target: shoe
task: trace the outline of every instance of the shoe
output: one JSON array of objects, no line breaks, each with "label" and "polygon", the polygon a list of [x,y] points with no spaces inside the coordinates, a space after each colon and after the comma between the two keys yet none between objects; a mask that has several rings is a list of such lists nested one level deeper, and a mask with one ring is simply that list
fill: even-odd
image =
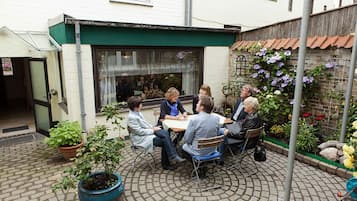
[{"label": "shoe", "polygon": [[181,163],[187,160],[185,159],[184,159],[177,155],[178,156],[176,156],[171,160],[174,161],[178,163]]},{"label": "shoe", "polygon": [[172,166],[163,166],[161,167],[165,170],[168,170],[173,171],[177,169],[176,167],[171,165]]}]

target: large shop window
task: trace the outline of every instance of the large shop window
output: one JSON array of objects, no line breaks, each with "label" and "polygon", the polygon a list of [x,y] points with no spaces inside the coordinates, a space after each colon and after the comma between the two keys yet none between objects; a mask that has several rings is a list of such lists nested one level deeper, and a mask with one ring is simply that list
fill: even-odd
[{"label": "large shop window", "polygon": [[163,98],[165,93],[169,87],[176,87],[181,93],[182,98],[189,97],[196,93],[202,81],[203,55],[203,48],[116,48],[106,49],[98,47],[94,48],[96,68],[96,74],[97,80],[96,84],[97,90],[97,108],[110,103],[118,101],[126,101],[129,96],[136,95],[142,97],[146,103],[158,102]]}]

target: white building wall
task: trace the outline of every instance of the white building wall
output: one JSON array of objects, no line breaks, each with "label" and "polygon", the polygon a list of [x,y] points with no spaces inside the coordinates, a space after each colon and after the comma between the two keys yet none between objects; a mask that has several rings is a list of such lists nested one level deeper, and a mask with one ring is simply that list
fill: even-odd
[{"label": "white building wall", "polygon": [[109,21],[125,22],[169,25],[184,25],[184,0],[153,0],[153,7],[113,2],[109,0],[92,0],[88,1],[82,0],[62,0],[58,1],[44,0],[31,0],[27,1],[13,0],[1,0],[0,7],[0,27],[6,26],[14,30],[46,31],[48,28],[47,20],[55,17],[63,13],[67,14],[76,18],[83,19]]},{"label": "white building wall", "polygon": [[[222,28],[224,24],[231,25],[242,26],[243,31],[256,28],[267,25],[294,18],[301,17],[304,1],[300,0],[293,0],[292,12],[288,10],[289,4],[289,0],[279,0],[275,1],[269,0],[233,0],[217,1],[197,0],[193,0],[193,11],[192,15],[193,17],[192,22],[193,26],[208,27],[218,27]],[[314,5],[313,13],[322,12],[324,8],[324,5],[327,5],[327,10],[338,8],[339,4],[339,0],[315,0]],[[354,0],[343,0],[342,3],[343,6],[352,4]]]},{"label": "white building wall", "polygon": [[[67,95],[68,117],[69,120],[76,120],[80,122],[81,118],[80,113],[80,103],[79,92],[77,64],[76,55],[76,46],[73,44],[65,44],[62,46],[63,62],[64,74],[63,79],[65,79],[66,86],[65,90]],[[84,97],[85,101],[84,102],[86,117],[86,129],[93,128],[95,125],[95,118],[96,114],[95,109],[95,96],[94,89],[93,74],[92,53],[90,45],[81,45],[81,54],[83,83]]]},{"label": "white building wall", "polygon": [[211,88],[212,96],[214,97],[215,105],[221,105],[221,103],[224,99],[224,95],[222,93],[222,84],[228,80],[229,58],[229,47],[205,47],[204,52],[204,66],[203,79],[203,83],[208,84]]}]

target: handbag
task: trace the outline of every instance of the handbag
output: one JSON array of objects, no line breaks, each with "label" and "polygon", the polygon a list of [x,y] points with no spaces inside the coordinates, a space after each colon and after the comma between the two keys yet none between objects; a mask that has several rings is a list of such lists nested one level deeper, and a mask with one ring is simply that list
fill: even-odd
[{"label": "handbag", "polygon": [[267,160],[265,147],[264,146],[262,143],[258,143],[255,148],[254,153],[254,160],[260,162],[266,161]]}]

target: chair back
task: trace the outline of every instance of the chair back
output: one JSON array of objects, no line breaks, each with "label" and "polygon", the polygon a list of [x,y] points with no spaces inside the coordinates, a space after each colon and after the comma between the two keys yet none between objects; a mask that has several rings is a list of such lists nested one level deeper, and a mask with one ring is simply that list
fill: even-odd
[{"label": "chair back", "polygon": [[198,149],[202,149],[207,148],[217,147],[223,143],[224,139],[224,135],[219,135],[221,136],[216,136],[208,138],[202,138],[198,140],[198,146],[197,144]]},{"label": "chair back", "polygon": [[250,129],[246,131],[246,135],[245,136],[246,139],[250,139],[255,138],[260,136],[262,132],[264,127],[263,126],[255,129]]}]

